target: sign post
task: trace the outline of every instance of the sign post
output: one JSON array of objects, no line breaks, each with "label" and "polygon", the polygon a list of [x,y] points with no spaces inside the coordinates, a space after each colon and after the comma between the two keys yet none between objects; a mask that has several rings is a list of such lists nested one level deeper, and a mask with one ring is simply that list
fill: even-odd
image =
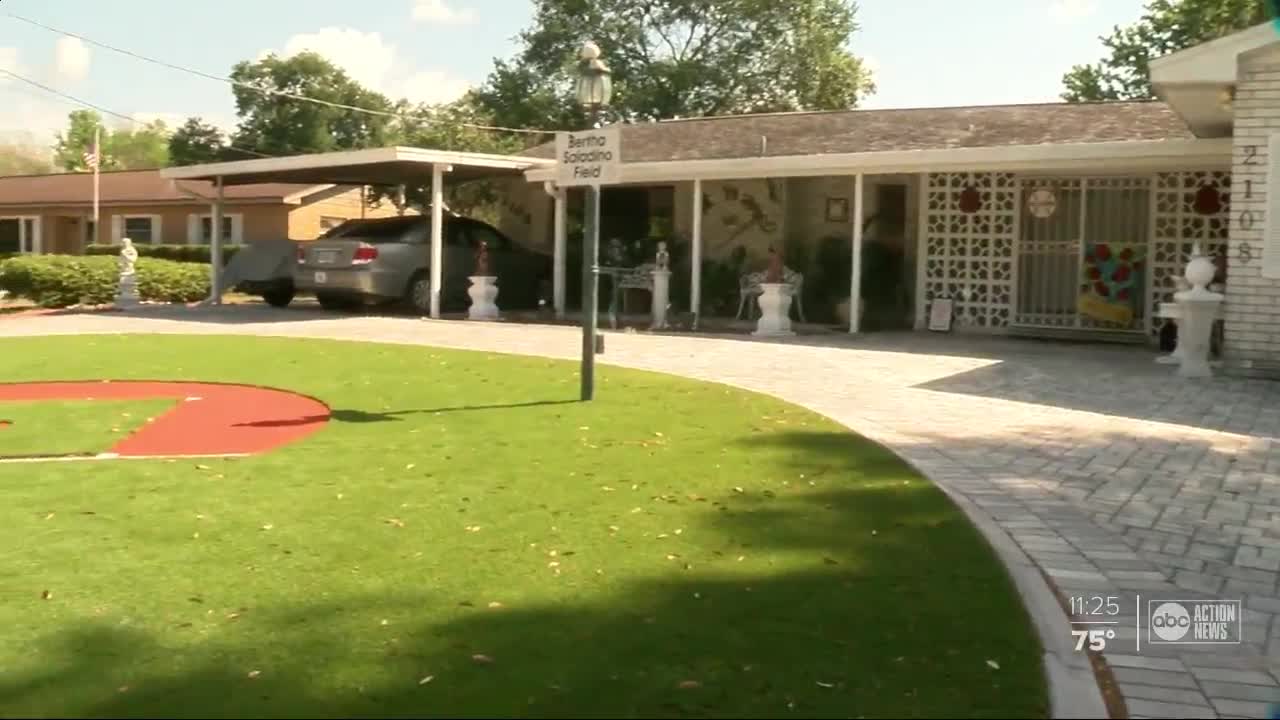
[{"label": "sign post", "polygon": [[581,372],[581,401],[591,401],[594,396],[594,355],[600,351],[597,334],[598,314],[599,236],[600,186],[617,183],[621,161],[620,131],[617,127],[576,132],[558,132],[556,141],[557,171],[557,183],[559,187],[585,187],[587,194],[584,223],[584,241],[582,267],[583,287],[582,318],[583,326]]}]

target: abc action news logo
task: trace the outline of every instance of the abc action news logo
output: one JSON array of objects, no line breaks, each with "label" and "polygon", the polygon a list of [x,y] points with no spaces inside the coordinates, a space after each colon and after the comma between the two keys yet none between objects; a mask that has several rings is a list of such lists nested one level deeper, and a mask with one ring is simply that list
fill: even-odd
[{"label": "abc action news logo", "polygon": [[1199,601],[1177,600],[1148,600],[1148,642],[1155,644],[1241,644],[1242,616],[1241,602],[1237,600],[1205,600]]}]

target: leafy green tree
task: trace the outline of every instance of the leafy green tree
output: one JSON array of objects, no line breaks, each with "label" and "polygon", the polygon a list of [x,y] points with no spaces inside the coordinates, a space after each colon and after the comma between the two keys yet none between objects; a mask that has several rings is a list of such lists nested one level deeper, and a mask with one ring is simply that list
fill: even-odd
[{"label": "leafy green tree", "polygon": [[127,127],[113,130],[105,127],[99,114],[91,110],[79,110],[69,113],[67,130],[57,135],[54,147],[55,161],[58,166],[69,171],[84,171],[89,169],[84,156],[93,150],[95,132],[101,132],[101,169],[109,170],[150,169],[168,165],[168,149],[169,131],[165,124],[158,120],[135,128]]},{"label": "leafy green tree", "polygon": [[1073,66],[1063,79],[1065,89],[1061,98],[1070,102],[1155,99],[1149,78],[1149,64],[1152,59],[1225,36],[1264,22],[1273,15],[1270,8],[1272,0],[1152,0],[1145,6],[1142,18],[1128,27],[1115,27],[1111,35],[1099,38],[1110,53],[1095,64]]},{"label": "leafy green tree", "polygon": [[875,88],[867,68],[849,47],[858,6],[850,0],[617,0],[537,0],[533,25],[518,36],[522,47],[514,59],[496,61],[492,73],[475,97],[481,107],[501,126],[554,128],[580,126],[584,119],[572,98],[578,52],[584,39],[596,41],[613,73],[615,91],[611,111],[616,118],[635,121],[749,112],[851,108]]},{"label": "leafy green tree", "polygon": [[[381,94],[364,88],[331,62],[313,51],[284,58],[272,54],[256,62],[239,62],[230,77],[239,83],[233,90],[240,124],[232,139],[235,146],[270,155],[286,155],[383,146],[389,144],[394,118],[336,107],[340,105],[390,112],[395,109],[391,101]],[[330,105],[303,101],[284,96],[279,93],[318,99]]]},{"label": "leafy green tree", "polygon": [[41,153],[39,149],[14,143],[0,145],[0,176],[48,174],[56,171],[53,162],[47,151]]},{"label": "leafy green tree", "polygon": [[168,146],[171,165],[179,166],[194,165],[232,159],[224,134],[216,126],[204,122],[198,117],[191,117],[170,136]]}]

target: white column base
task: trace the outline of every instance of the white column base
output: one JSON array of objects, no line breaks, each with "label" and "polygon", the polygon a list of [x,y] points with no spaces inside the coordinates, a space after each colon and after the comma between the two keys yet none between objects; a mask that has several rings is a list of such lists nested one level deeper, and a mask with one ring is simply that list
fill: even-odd
[{"label": "white column base", "polygon": [[496,282],[497,278],[493,276],[469,276],[470,284],[468,291],[471,301],[467,319],[474,320],[495,320],[499,318],[499,309],[495,302],[499,291]]},{"label": "white column base", "polygon": [[784,283],[761,283],[762,292],[758,299],[758,303],[762,314],[757,323],[757,329],[753,332],[753,336],[766,337],[777,337],[794,336],[789,315],[789,311],[792,300],[789,292],[791,287]]},{"label": "white column base", "polygon": [[652,320],[651,329],[658,330],[669,328],[667,320],[667,311],[669,304],[669,283],[671,274],[670,270],[652,270],[653,287],[652,296]]}]

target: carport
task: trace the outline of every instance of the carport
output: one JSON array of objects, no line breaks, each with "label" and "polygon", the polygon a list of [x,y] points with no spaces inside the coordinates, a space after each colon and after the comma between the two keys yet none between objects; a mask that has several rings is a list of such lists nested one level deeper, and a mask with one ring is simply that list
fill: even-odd
[{"label": "carport", "polygon": [[[443,256],[443,189],[445,175],[460,182],[494,178],[521,176],[526,170],[554,165],[554,160],[535,158],[435,150],[407,147],[380,148],[206,164],[163,169],[160,176],[170,180],[201,180],[213,182],[216,194],[212,202],[212,227],[221,228],[223,213],[223,188],[228,185],[279,183],[362,185],[390,187],[420,183],[429,177],[431,190],[431,286],[430,317],[439,319]],[[556,239],[554,254],[554,296],[557,312],[563,312],[565,261],[564,232],[565,202],[563,191],[549,190],[555,199]],[[220,303],[222,292],[222,233],[214,232],[211,239],[212,273],[212,303]]]}]

